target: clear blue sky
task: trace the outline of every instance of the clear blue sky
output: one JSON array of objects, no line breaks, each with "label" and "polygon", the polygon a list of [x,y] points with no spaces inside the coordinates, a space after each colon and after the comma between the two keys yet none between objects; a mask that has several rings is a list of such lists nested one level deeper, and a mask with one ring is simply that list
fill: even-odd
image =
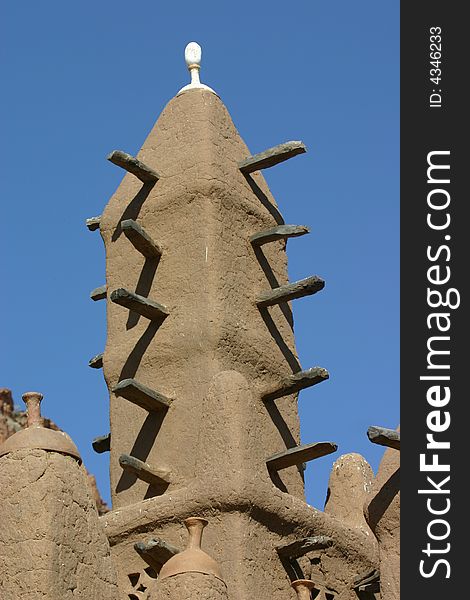
[{"label": "clear blue sky", "polygon": [[322,508],[331,464],[342,453],[361,452],[376,470],[383,451],[369,442],[365,431],[372,424],[395,428],[399,421],[399,2],[358,1],[242,2],[172,2],[105,0],[18,2],[4,0],[0,8],[2,85],[1,107],[2,293],[1,386],[12,388],[18,407],[24,390],[38,390],[45,394],[44,412],[74,437],[88,469],[96,475],[103,495],[109,499],[107,455],[96,455],[91,448],[92,437],[108,432],[108,393],[101,373],[86,366],[90,357],[102,351],[105,344],[105,302],[91,302],[88,292],[104,282],[104,249],[99,233],[86,230],[84,219],[99,214],[121,180],[122,172],[104,159],[115,148],[136,154],[165,104],[189,81],[182,54],[187,41],[196,40],[203,46],[202,80],[218,92],[252,153],[288,140],[303,139],[310,152],[264,173],[287,223],[311,225],[312,234],[288,242],[290,280],[317,274],[327,280],[324,292],[294,302],[296,341],[303,368],[320,365],[330,370],[330,380],[299,394],[303,443],[328,440],[338,442],[339,452],[309,464],[307,471],[307,499]]}]

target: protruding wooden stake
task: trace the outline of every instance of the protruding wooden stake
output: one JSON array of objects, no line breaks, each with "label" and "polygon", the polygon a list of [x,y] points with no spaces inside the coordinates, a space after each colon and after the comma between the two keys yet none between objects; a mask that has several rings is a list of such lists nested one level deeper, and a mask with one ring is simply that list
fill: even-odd
[{"label": "protruding wooden stake", "polygon": [[373,595],[381,593],[380,592],[380,581],[376,581],[371,583],[358,586],[357,589],[358,592],[367,594],[369,597]]},{"label": "protruding wooden stake", "polygon": [[253,246],[260,246],[270,242],[293,237],[298,237],[310,233],[310,229],[306,226],[294,225],[280,225],[280,226],[254,234],[249,238]]},{"label": "protruding wooden stake", "polygon": [[121,228],[123,232],[136,249],[148,258],[158,258],[161,256],[162,252],[161,248],[156,244],[144,230],[144,229],[133,220],[129,219],[121,222]]},{"label": "protruding wooden stake", "polygon": [[372,426],[368,428],[367,435],[370,441],[376,444],[400,450],[400,433],[394,430],[380,427],[376,426]]},{"label": "protruding wooden stake", "polygon": [[112,292],[110,297],[111,301],[130,310],[134,311],[146,318],[153,320],[161,320],[165,318],[169,315],[168,309],[164,306],[147,298],[120,288]]},{"label": "protruding wooden stake", "polygon": [[92,290],[90,294],[90,298],[94,301],[105,299],[107,294],[107,289],[106,285],[102,285]]},{"label": "protruding wooden stake", "polygon": [[88,363],[89,367],[96,369],[99,369],[103,367],[103,353],[96,355],[91,358]]},{"label": "protruding wooden stake", "polygon": [[265,401],[269,401],[297,392],[301,390],[317,384],[328,379],[330,375],[326,369],[318,367],[314,367],[304,371],[300,371],[284,379],[280,384],[281,385],[269,389],[262,394],[262,399]]},{"label": "protruding wooden stake", "polygon": [[172,401],[173,400],[139,383],[133,379],[126,379],[119,382],[112,391],[118,396],[122,397],[146,410],[150,412],[164,410],[168,409]]},{"label": "protruding wooden stake", "polygon": [[158,573],[163,564],[168,561],[171,557],[180,552],[179,549],[159,538],[153,538],[145,542],[138,542],[134,544],[134,548],[144,561]]},{"label": "protruding wooden stake", "polygon": [[290,559],[296,559],[312,551],[325,549],[333,545],[333,538],[323,535],[319,535],[300,539],[288,544],[277,547],[277,551],[280,556]]},{"label": "protruding wooden stake", "polygon": [[276,454],[267,459],[266,462],[269,469],[279,470],[304,463],[332,453],[337,450],[337,445],[330,442],[319,442],[317,443],[309,444],[291,448],[285,451]]},{"label": "protruding wooden stake", "polygon": [[296,282],[278,287],[259,295],[256,300],[258,307],[266,307],[310,295],[312,295],[323,289],[325,284],[324,280],[317,276],[313,276]]},{"label": "protruding wooden stake", "polygon": [[371,570],[355,578],[353,582],[353,588],[359,592],[367,592],[373,594],[380,592],[380,572],[376,569]]},{"label": "protruding wooden stake", "polygon": [[109,452],[110,448],[111,434],[109,433],[103,436],[99,436],[93,439],[92,444],[93,449],[97,453],[102,453]]},{"label": "protruding wooden stake", "polygon": [[268,149],[265,151],[251,156],[239,163],[239,168],[242,173],[247,174],[259,170],[270,167],[287,160],[299,154],[306,152],[306,146],[300,141],[290,141]]},{"label": "protruding wooden stake", "polygon": [[101,214],[97,216],[86,219],[86,225],[89,230],[92,231],[99,229],[100,225]]},{"label": "protruding wooden stake", "polygon": [[115,150],[108,155],[107,159],[114,164],[126,170],[130,173],[134,175],[144,183],[156,183],[160,177],[157,172],[152,169],[134,157],[120,150]]},{"label": "protruding wooden stake", "polygon": [[167,486],[170,482],[170,472],[166,470],[157,469],[136,458],[126,454],[122,454],[119,458],[119,464],[124,470],[132,473],[135,475],[141,480],[155,487]]}]

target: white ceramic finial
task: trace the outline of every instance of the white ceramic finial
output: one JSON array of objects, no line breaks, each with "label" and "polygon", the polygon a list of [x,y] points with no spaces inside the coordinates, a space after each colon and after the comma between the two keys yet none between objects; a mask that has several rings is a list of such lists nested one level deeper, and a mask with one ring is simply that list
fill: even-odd
[{"label": "white ceramic finial", "polygon": [[204,89],[213,93],[216,93],[211,88],[201,83],[200,80],[199,74],[201,62],[202,52],[201,46],[195,42],[189,42],[185,49],[185,60],[191,76],[191,83],[185,86],[179,91],[177,95],[188,90],[195,89]]},{"label": "white ceramic finial", "polygon": [[189,70],[193,66],[200,67],[202,54],[202,48],[197,42],[191,42],[186,45],[185,51],[185,60]]}]

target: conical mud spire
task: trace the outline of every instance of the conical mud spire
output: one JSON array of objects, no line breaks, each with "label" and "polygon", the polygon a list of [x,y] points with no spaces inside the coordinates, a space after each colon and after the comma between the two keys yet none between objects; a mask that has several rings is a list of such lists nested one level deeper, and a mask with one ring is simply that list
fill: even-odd
[{"label": "conical mud spire", "polygon": [[[306,149],[297,142],[252,158],[220,99],[195,79],[167,105],[136,158],[117,150],[107,158],[128,172],[101,217],[100,230],[105,243],[107,259],[108,338],[102,362],[111,397],[111,468],[113,505],[118,508],[159,494],[144,475],[121,468],[120,457],[125,454],[172,473],[168,491],[192,484],[200,455],[212,452],[209,438],[201,447],[198,434],[205,416],[201,408],[212,380],[220,371],[235,370],[247,378],[263,422],[257,450],[266,463],[274,455],[300,445],[295,393],[328,377],[325,369],[316,378],[299,377],[300,368],[294,344],[290,300],[320,291],[325,284],[318,276],[289,284],[287,276],[285,242],[292,232],[286,229],[260,246],[260,235],[285,225],[259,169]],[[303,485],[300,466],[309,455],[293,456],[281,473],[274,465],[272,478],[280,488],[302,497]],[[200,52],[191,43],[185,52],[189,69],[200,69]],[[273,397],[280,399],[277,408],[272,402]]]},{"label": "conical mud spire", "polygon": [[[165,108],[136,157],[117,150],[108,159],[127,173],[99,219],[89,220],[88,228],[98,224],[106,248],[106,283],[91,294],[107,301],[108,336],[101,363],[110,395],[110,464],[113,511],[103,519],[118,562],[123,587],[143,576],[142,554],[133,549],[183,545],[178,523],[190,515],[212,516],[206,541],[209,553],[216,558],[226,576],[229,598],[295,598],[289,579],[289,556],[278,554],[278,548],[314,534],[332,537],[338,526],[330,517],[309,507],[304,500],[303,463],[336,451],[336,444],[322,441],[300,446],[297,398],[299,391],[329,379],[325,367],[301,367],[294,344],[291,300],[321,292],[325,282],[314,272],[299,282],[288,282],[286,240],[309,232],[305,225],[286,224],[260,171],[307,151],[303,142],[293,141],[253,154],[243,142],[220,98],[199,80],[200,52],[195,45],[187,47],[186,60],[192,79]],[[360,530],[348,532],[337,549],[329,544],[330,563],[351,549],[344,577],[355,574],[357,562],[372,564],[376,552]],[[162,557],[151,558],[153,574]]]}]

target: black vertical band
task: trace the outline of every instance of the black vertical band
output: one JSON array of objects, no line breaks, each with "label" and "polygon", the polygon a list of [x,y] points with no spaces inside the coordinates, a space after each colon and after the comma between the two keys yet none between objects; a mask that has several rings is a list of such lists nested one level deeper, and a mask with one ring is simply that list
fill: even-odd
[{"label": "black vertical band", "polygon": [[469,400],[468,377],[470,358],[468,339],[470,330],[467,304],[470,254],[467,241],[470,237],[470,230],[465,217],[470,196],[465,184],[470,172],[468,161],[468,103],[464,90],[468,88],[468,36],[461,2],[422,1],[401,3],[401,412],[401,482],[401,598],[406,599],[424,598],[428,600],[466,596],[468,592],[463,576],[467,560],[464,541],[468,535],[468,526],[461,509],[466,500],[464,482],[468,477],[466,465],[469,456],[463,445],[464,410]]}]

